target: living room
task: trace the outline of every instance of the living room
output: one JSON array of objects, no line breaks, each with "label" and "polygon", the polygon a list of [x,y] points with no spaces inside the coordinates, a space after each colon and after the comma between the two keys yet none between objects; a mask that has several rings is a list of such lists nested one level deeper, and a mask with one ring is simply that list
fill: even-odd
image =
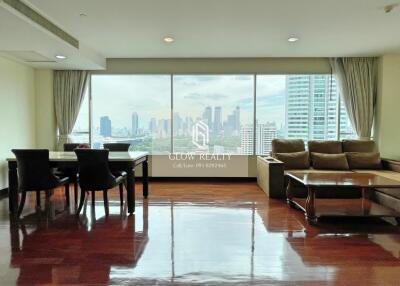
[{"label": "living room", "polygon": [[400,23],[400,3],[384,0],[297,0],[214,1],[176,0],[157,1],[129,0],[2,0],[0,4],[0,147],[0,191],[1,285],[389,285],[398,285],[400,240],[400,133],[397,126],[400,115],[400,40],[397,36]]}]

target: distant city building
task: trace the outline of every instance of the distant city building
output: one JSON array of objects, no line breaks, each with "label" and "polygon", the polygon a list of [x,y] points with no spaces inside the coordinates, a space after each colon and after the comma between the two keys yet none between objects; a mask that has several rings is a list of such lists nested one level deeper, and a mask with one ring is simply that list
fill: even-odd
[{"label": "distant city building", "polygon": [[223,127],[224,129],[225,135],[239,135],[240,131],[240,108],[237,106],[233,112],[233,113],[228,115]]},{"label": "distant city building", "polygon": [[276,138],[277,138],[278,134],[277,129],[275,123],[258,124],[257,122],[256,135],[256,154],[259,155],[269,155],[272,149],[272,140]]},{"label": "distant city building", "polygon": [[222,128],[222,108],[219,106],[218,106],[214,108],[214,121],[213,132],[217,134],[221,132]]},{"label": "distant city building", "polygon": [[136,136],[139,135],[139,120],[137,112],[133,112],[132,115],[131,121],[132,125],[132,136]]},{"label": "distant city building", "polygon": [[149,123],[149,130],[151,134],[152,132],[152,134],[157,132],[157,122],[156,118],[151,118],[150,122]]},{"label": "distant city building", "polygon": [[111,137],[112,133],[111,121],[109,117],[107,116],[104,116],[100,117],[100,135],[104,136],[105,137]]},{"label": "distant city building", "polygon": [[211,129],[212,125],[212,108],[209,106],[207,106],[204,111],[202,117],[204,123],[208,125],[209,129]]},{"label": "distant city building", "polygon": [[[257,122],[256,129],[256,151],[255,149],[257,155],[268,155],[272,149],[271,144],[273,139],[277,138],[277,131],[275,123],[258,124]],[[254,138],[253,125],[249,124],[248,125],[242,126],[240,132],[240,136],[241,154],[246,155],[252,155],[254,146],[253,147]]]},{"label": "distant city building", "polygon": [[238,106],[236,106],[236,110],[235,108],[233,115],[234,113],[234,129],[235,131],[239,131],[240,129],[240,107]]},{"label": "distant city building", "polygon": [[179,114],[180,113],[175,112],[173,115],[173,132],[175,136],[178,135],[182,135],[183,120],[182,119]]},{"label": "distant city building", "polygon": [[252,155],[253,153],[254,145],[253,147],[254,137],[253,126],[251,125],[245,125],[244,127],[243,125],[240,131],[240,141],[241,151],[240,153],[244,155]]}]

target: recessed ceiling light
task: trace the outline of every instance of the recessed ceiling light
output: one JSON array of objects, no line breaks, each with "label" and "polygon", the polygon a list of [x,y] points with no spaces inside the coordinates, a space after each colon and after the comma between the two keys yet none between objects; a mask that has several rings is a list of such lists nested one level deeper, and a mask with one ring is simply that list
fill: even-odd
[{"label": "recessed ceiling light", "polygon": [[166,43],[172,43],[176,40],[174,38],[170,36],[167,36],[163,38],[163,41]]},{"label": "recessed ceiling light", "polygon": [[66,59],[67,57],[63,55],[56,55],[55,58],[60,59]]},{"label": "recessed ceiling light", "polygon": [[297,37],[290,37],[286,40],[288,40],[288,42],[296,42],[300,39]]}]

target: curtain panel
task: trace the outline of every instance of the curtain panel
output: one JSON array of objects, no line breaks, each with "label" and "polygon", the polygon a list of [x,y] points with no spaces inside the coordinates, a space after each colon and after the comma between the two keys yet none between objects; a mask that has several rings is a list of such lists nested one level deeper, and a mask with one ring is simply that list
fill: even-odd
[{"label": "curtain panel", "polygon": [[371,137],[377,94],[377,79],[378,75],[377,58],[369,57],[357,58],[331,58],[330,63],[333,73],[336,77],[340,94],[348,114],[351,123],[359,138],[362,139],[370,139]]},{"label": "curtain panel", "polygon": [[78,70],[61,70],[59,71],[54,71],[53,89],[55,106],[55,111],[58,130],[57,150],[63,150],[63,145],[70,142],[69,136],[71,133],[75,124],[84,96],[85,91],[87,87],[90,73],[88,71]]}]

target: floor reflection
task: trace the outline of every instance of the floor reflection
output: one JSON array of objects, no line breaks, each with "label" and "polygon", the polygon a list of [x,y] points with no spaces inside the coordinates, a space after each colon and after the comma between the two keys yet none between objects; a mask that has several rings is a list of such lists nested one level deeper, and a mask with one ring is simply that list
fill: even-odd
[{"label": "floor reflection", "polygon": [[[148,201],[138,197],[135,216],[127,216],[125,207],[119,208],[118,193],[111,197],[108,217],[101,201],[93,206],[88,202],[78,221],[71,210],[63,210],[63,206],[56,198],[44,213],[28,213],[19,224],[8,227],[11,252],[8,274],[0,273],[0,278],[16,276],[16,284],[66,284],[159,285],[319,285],[323,284],[338,285],[395,285],[400,277],[400,228],[380,220],[373,221],[326,221],[317,227],[306,224],[302,213],[289,208],[281,201],[268,200],[255,184],[231,184],[228,189],[222,185],[203,184],[199,185],[168,183],[152,184],[152,195]],[[5,245],[0,245],[2,252],[6,253]]]},{"label": "floor reflection", "polygon": [[148,241],[148,209],[146,203],[142,209],[142,218],[140,232],[136,222],[140,217],[126,216],[125,210],[117,206],[110,205],[108,217],[106,216],[102,203],[96,203],[96,206],[88,206],[85,213],[78,220],[75,215],[65,211],[55,216],[53,211],[49,211],[27,215],[17,224],[10,227],[11,241],[11,267],[19,269],[18,284],[30,284],[33,280],[37,284],[108,284],[112,267],[121,266],[134,268],[143,253]]}]

